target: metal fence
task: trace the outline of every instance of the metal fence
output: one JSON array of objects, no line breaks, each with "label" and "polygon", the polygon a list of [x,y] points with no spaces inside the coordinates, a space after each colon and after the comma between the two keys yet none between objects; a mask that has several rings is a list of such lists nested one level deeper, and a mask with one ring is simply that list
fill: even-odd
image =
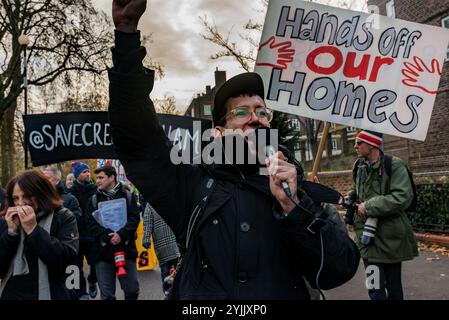
[{"label": "metal fence", "polygon": [[418,197],[418,204],[416,212],[409,213],[410,220],[415,230],[421,232],[425,232],[449,234],[449,183],[444,184],[421,184],[416,186]]}]

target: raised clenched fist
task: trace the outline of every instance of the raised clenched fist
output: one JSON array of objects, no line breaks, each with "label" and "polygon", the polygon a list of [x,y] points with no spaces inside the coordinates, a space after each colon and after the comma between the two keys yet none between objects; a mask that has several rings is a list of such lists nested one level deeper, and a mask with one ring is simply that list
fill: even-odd
[{"label": "raised clenched fist", "polygon": [[119,31],[130,33],[133,33],[137,31],[137,27],[139,20],[145,11],[147,0],[113,0],[112,14],[115,27]]}]

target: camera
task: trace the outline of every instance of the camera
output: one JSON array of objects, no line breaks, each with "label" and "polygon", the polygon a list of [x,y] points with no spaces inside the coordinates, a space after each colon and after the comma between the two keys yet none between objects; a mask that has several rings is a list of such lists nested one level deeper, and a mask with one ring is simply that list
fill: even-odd
[{"label": "camera", "polygon": [[345,198],[343,204],[342,202],[342,206],[346,209],[346,212],[344,216],[344,221],[346,225],[354,225],[354,216],[357,211],[357,204],[354,198],[352,197],[348,197],[346,198]]},{"label": "camera", "polygon": [[[368,217],[364,225],[364,226],[360,241],[364,246],[371,244],[377,230],[377,218]],[[344,217],[344,221],[346,225],[354,226],[354,216],[358,209],[357,204],[355,197],[346,197],[342,205],[346,210]]]}]

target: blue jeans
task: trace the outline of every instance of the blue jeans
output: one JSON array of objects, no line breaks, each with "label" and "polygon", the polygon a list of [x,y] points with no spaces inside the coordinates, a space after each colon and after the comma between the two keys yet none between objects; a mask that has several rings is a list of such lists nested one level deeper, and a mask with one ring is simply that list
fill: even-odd
[{"label": "blue jeans", "polygon": [[[115,294],[116,290],[116,269],[115,264],[101,261],[96,264],[96,270],[98,283],[102,300],[116,300]],[[130,259],[126,260],[126,264],[125,268],[128,275],[118,278],[120,283],[121,288],[124,292],[125,300],[137,300],[139,293],[139,284],[137,276],[136,260]]]}]

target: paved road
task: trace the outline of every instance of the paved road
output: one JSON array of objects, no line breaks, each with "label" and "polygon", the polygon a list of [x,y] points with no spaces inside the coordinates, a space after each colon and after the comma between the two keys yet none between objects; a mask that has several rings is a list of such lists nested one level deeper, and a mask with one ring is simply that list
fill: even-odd
[{"label": "paved road", "polygon": [[[403,262],[403,273],[402,277],[405,299],[408,300],[449,300],[449,257],[438,255],[428,252],[420,252],[420,256],[411,261]],[[362,262],[357,273],[352,280],[342,286],[332,290],[327,291],[325,294],[329,300],[367,300],[369,299],[365,286],[365,277]],[[434,259],[438,256],[439,260]]]},{"label": "paved road", "polygon": [[[419,300],[449,300],[449,257],[439,255],[439,260],[436,260],[437,255],[429,252],[421,252],[420,256],[411,261],[403,263],[403,282],[405,298],[408,300],[414,299]],[[332,290],[325,291],[326,298],[330,300],[368,300],[369,298],[365,288],[365,279],[363,267],[361,262],[357,273],[352,280],[342,286]],[[163,300],[163,294],[161,288],[160,270],[157,267],[155,270],[139,272],[139,278],[141,289],[140,300]],[[117,282],[117,299],[123,299],[123,295]]]}]

